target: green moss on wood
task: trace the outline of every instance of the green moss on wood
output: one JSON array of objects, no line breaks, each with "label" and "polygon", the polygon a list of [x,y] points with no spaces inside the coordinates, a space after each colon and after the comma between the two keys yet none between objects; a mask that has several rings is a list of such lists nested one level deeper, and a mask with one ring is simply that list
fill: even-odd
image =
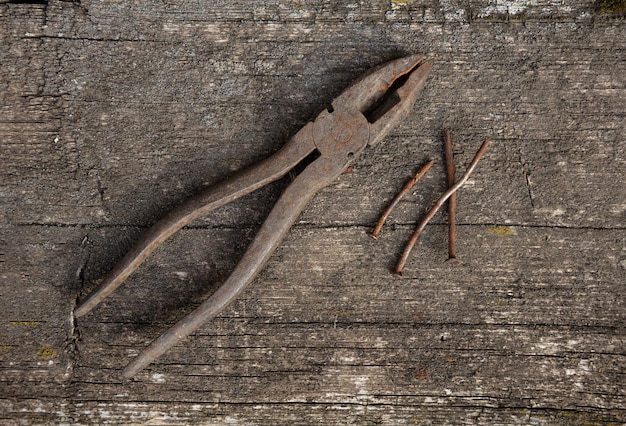
[{"label": "green moss on wood", "polygon": [[622,17],[626,16],[626,0],[599,0],[596,6],[596,12],[600,14],[610,15],[616,17]]}]

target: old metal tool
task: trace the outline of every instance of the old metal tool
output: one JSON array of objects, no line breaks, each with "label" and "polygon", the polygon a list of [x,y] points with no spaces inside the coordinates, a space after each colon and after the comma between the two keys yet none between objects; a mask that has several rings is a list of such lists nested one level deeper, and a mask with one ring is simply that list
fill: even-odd
[{"label": "old metal tool", "polygon": [[311,154],[317,154],[317,158],[309,164],[304,169],[285,190],[240,261],[224,284],[194,311],[181,320],[147,347],[123,370],[123,377],[130,378],[182,339],[216,316],[236,298],[261,270],[313,195],[337,178],[362,152],[367,145],[373,146],[379,142],[409,113],[424,85],[431,68],[418,54],[388,62],[371,70],[333,100],[332,107],[321,112],[314,121],[307,124],[287,142],[283,148],[269,158],[215,186],[208,188],[182,204],[152,226],[103,281],[74,311],[76,318],[85,315],[118,287],[147,257],[155,248],[188,223],[206,213],[232,201],[282,177]]}]

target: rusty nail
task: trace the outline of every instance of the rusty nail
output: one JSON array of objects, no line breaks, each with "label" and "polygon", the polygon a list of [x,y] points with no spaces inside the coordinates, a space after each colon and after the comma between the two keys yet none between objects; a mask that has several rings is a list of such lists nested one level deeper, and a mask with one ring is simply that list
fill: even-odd
[{"label": "rusty nail", "polygon": [[[457,263],[456,240],[456,193],[453,193],[448,200],[448,259],[449,263]],[[451,188],[455,182],[455,170],[453,154],[451,134],[449,130],[445,130],[444,135],[445,157],[448,188]]]},{"label": "rusty nail", "polygon": [[398,275],[401,275],[407,260],[415,244],[428,222],[434,217],[437,212],[449,197],[456,192],[459,188],[463,186],[484,154],[492,139],[487,138],[483,143],[475,155],[462,177],[439,198],[435,204],[429,211],[425,217],[420,223],[409,240],[401,257],[396,266],[395,271]]},{"label": "rusty nail", "polygon": [[435,162],[434,160],[431,160],[419,169],[415,176],[408,181],[401,190],[402,191],[398,192],[390,204],[380,217],[374,228],[371,233],[372,238],[377,239],[380,232],[387,218],[393,209],[404,195],[425,175]]}]

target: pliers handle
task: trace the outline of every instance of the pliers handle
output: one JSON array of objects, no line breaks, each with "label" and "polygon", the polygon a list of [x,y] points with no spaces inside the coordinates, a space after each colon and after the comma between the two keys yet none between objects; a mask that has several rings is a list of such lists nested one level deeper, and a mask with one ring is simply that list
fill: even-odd
[{"label": "pliers handle", "polygon": [[157,339],[123,370],[123,377],[130,378],[182,339],[216,316],[233,301],[258,274],[279,245],[306,205],[317,191],[328,185],[348,167],[368,145],[374,145],[384,138],[410,111],[425,83],[431,67],[420,55],[414,55],[389,62],[373,69],[338,96],[332,103],[332,108],[322,111],[314,121],[307,124],[275,154],[218,185],[209,188],[189,199],[153,225],[101,283],[74,311],[76,318],[85,315],[116,289],[164,241],[188,223],[209,212],[282,177],[316,150],[319,156],[299,174],[283,193],[240,261],[224,284],[198,307]]}]

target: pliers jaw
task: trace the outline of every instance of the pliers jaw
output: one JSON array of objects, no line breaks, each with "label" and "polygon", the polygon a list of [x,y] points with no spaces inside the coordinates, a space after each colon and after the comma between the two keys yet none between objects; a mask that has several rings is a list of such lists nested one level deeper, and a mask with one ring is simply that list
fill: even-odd
[{"label": "pliers jaw", "polygon": [[[432,66],[419,55],[414,55],[392,61],[375,68],[363,76],[332,101],[332,108],[323,111],[314,119],[311,135],[317,150],[322,155],[318,162],[326,163],[323,175],[328,179],[332,180],[357,158],[367,146],[373,146],[379,142],[403,119],[408,115],[424,85]],[[300,132],[306,132],[306,127]]]},{"label": "pliers jaw", "polygon": [[362,113],[370,124],[370,133],[368,145],[373,146],[379,142],[403,119],[409,114],[426,82],[431,69],[431,64],[424,61],[424,57],[420,55],[412,55],[388,62],[372,69],[339,95],[332,103],[334,111],[357,110]]}]

